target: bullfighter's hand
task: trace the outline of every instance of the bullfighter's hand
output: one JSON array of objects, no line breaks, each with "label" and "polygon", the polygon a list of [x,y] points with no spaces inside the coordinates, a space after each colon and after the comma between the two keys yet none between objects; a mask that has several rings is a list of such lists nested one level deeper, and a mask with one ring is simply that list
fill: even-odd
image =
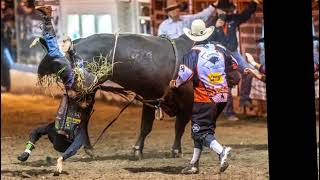
[{"label": "bullfighter's hand", "polygon": [[176,80],[171,80],[169,84],[169,87],[172,88],[176,88]]},{"label": "bullfighter's hand", "polygon": [[61,173],[63,168],[63,157],[60,156],[57,160],[57,163],[56,168],[57,172]]}]

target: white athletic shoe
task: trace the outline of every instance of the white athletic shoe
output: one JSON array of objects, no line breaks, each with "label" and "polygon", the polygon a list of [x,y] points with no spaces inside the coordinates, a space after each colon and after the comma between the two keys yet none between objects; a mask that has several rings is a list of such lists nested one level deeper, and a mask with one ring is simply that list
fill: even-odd
[{"label": "white athletic shoe", "polygon": [[193,164],[189,163],[184,169],[182,169],[181,173],[184,174],[198,174],[199,172],[199,159],[197,162]]},{"label": "white athletic shoe", "polygon": [[219,155],[220,165],[220,172],[223,172],[228,168],[229,164],[227,161],[228,155],[230,154],[231,148],[232,147],[228,147],[224,146],[223,149],[222,153]]}]

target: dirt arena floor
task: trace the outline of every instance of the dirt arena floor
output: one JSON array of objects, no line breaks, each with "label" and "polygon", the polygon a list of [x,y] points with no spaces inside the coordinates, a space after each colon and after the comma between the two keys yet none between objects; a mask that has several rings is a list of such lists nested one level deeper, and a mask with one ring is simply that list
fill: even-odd
[{"label": "dirt arena floor", "polygon": [[[222,174],[217,173],[219,168],[217,155],[206,148],[202,155],[200,163],[200,175],[180,175],[181,168],[191,159],[193,148],[190,133],[190,122],[187,126],[183,141],[183,158],[170,158],[170,151],[174,138],[174,118],[166,117],[163,121],[156,120],[151,133],[145,140],[144,159],[140,161],[134,161],[131,157],[131,149],[137,138],[140,126],[141,107],[137,106],[131,107],[122,114],[117,122],[112,125],[95,147],[96,158],[92,159],[81,149],[76,155],[65,162],[63,172],[60,176],[53,176],[56,160],[59,154],[54,149],[46,136],[39,140],[31,156],[27,162],[21,163],[17,160],[17,154],[23,152],[30,132],[34,128],[54,120],[56,110],[59,104],[59,98],[54,98],[48,96],[15,94],[6,93],[1,95],[1,179],[19,179],[23,178],[38,179],[180,179],[184,180],[191,179],[240,179],[253,180],[268,179],[267,123],[265,118],[244,117],[238,122],[229,122],[220,117],[217,124],[217,137],[220,142],[233,148],[229,168]],[[106,124],[106,119],[110,120],[117,114],[121,107],[114,105],[109,105],[99,100],[95,105],[89,128],[91,142],[95,140]]]}]

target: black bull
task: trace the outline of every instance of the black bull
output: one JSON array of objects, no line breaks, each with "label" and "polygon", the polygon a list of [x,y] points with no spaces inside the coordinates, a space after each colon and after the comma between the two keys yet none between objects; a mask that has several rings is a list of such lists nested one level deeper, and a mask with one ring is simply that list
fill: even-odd
[{"label": "black bull", "polygon": [[[132,91],[141,96],[146,100],[155,99],[162,97],[168,87],[170,81],[173,77],[174,72],[176,72],[176,59],[172,44],[167,39],[158,37],[132,34],[121,34],[118,36],[117,43],[115,43],[115,35],[111,34],[97,34],[84,38],[78,39],[74,41],[75,48],[78,54],[87,62],[93,61],[93,58],[101,55],[109,55],[108,61],[112,59],[114,45],[115,47],[113,74],[105,76],[99,83],[109,80],[117,83],[126,89]],[[191,115],[193,99],[192,84],[189,83],[175,91],[170,91],[165,98],[163,105],[164,111],[171,116],[176,116],[175,127],[175,138],[172,148],[173,157],[181,155],[181,139],[186,125],[190,119]],[[147,105],[143,105],[140,134],[135,144],[134,149],[135,155],[141,158],[144,145],[144,141],[147,135],[151,132],[155,115],[155,109]],[[178,60],[181,61],[182,57],[192,47],[193,42],[184,36],[174,40],[177,50]],[[63,61],[56,61],[54,66],[50,66],[45,62],[46,56],[40,64],[38,70],[39,76],[59,71],[56,67],[69,62]]]}]

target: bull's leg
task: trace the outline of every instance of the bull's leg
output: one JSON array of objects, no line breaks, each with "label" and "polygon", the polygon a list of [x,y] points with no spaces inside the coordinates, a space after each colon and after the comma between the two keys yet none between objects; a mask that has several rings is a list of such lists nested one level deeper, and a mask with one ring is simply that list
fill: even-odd
[{"label": "bull's leg", "polygon": [[172,157],[180,157],[182,156],[181,143],[181,139],[184,133],[186,125],[190,120],[191,118],[193,102],[193,95],[192,84],[190,83],[183,86],[180,90],[180,92],[178,92],[179,96],[176,96],[176,100],[178,107],[176,116],[175,129],[175,138],[171,153],[172,153]]},{"label": "bull's leg", "polygon": [[186,124],[187,124],[190,119],[186,113],[182,111],[179,111],[177,114],[176,118],[175,127],[175,138],[174,143],[172,147],[171,154],[173,158],[177,158],[182,156],[181,144],[181,140],[184,133]]},{"label": "bull's leg", "polygon": [[[90,140],[88,131],[89,121],[92,114],[87,114],[86,112],[85,116],[86,114],[86,123],[84,124],[85,126],[84,149],[87,155],[89,155],[91,157],[95,157],[95,156],[93,152],[93,147]],[[92,109],[93,107],[95,102],[94,100],[96,92],[95,90],[93,93],[86,97],[87,103],[89,100],[90,104],[87,106]],[[92,113],[92,111],[89,112]]]},{"label": "bull's leg", "polygon": [[93,147],[90,140],[88,132],[88,124],[86,124],[86,130],[85,134],[84,149],[85,153],[91,157],[91,158],[95,157],[95,155],[93,151]]},{"label": "bull's leg", "polygon": [[155,116],[155,109],[151,107],[144,105],[143,106],[142,115],[140,133],[138,139],[136,142],[134,147],[133,148],[133,152],[135,157],[139,159],[139,160],[142,159],[143,155],[144,141],[147,135],[151,132]]}]

